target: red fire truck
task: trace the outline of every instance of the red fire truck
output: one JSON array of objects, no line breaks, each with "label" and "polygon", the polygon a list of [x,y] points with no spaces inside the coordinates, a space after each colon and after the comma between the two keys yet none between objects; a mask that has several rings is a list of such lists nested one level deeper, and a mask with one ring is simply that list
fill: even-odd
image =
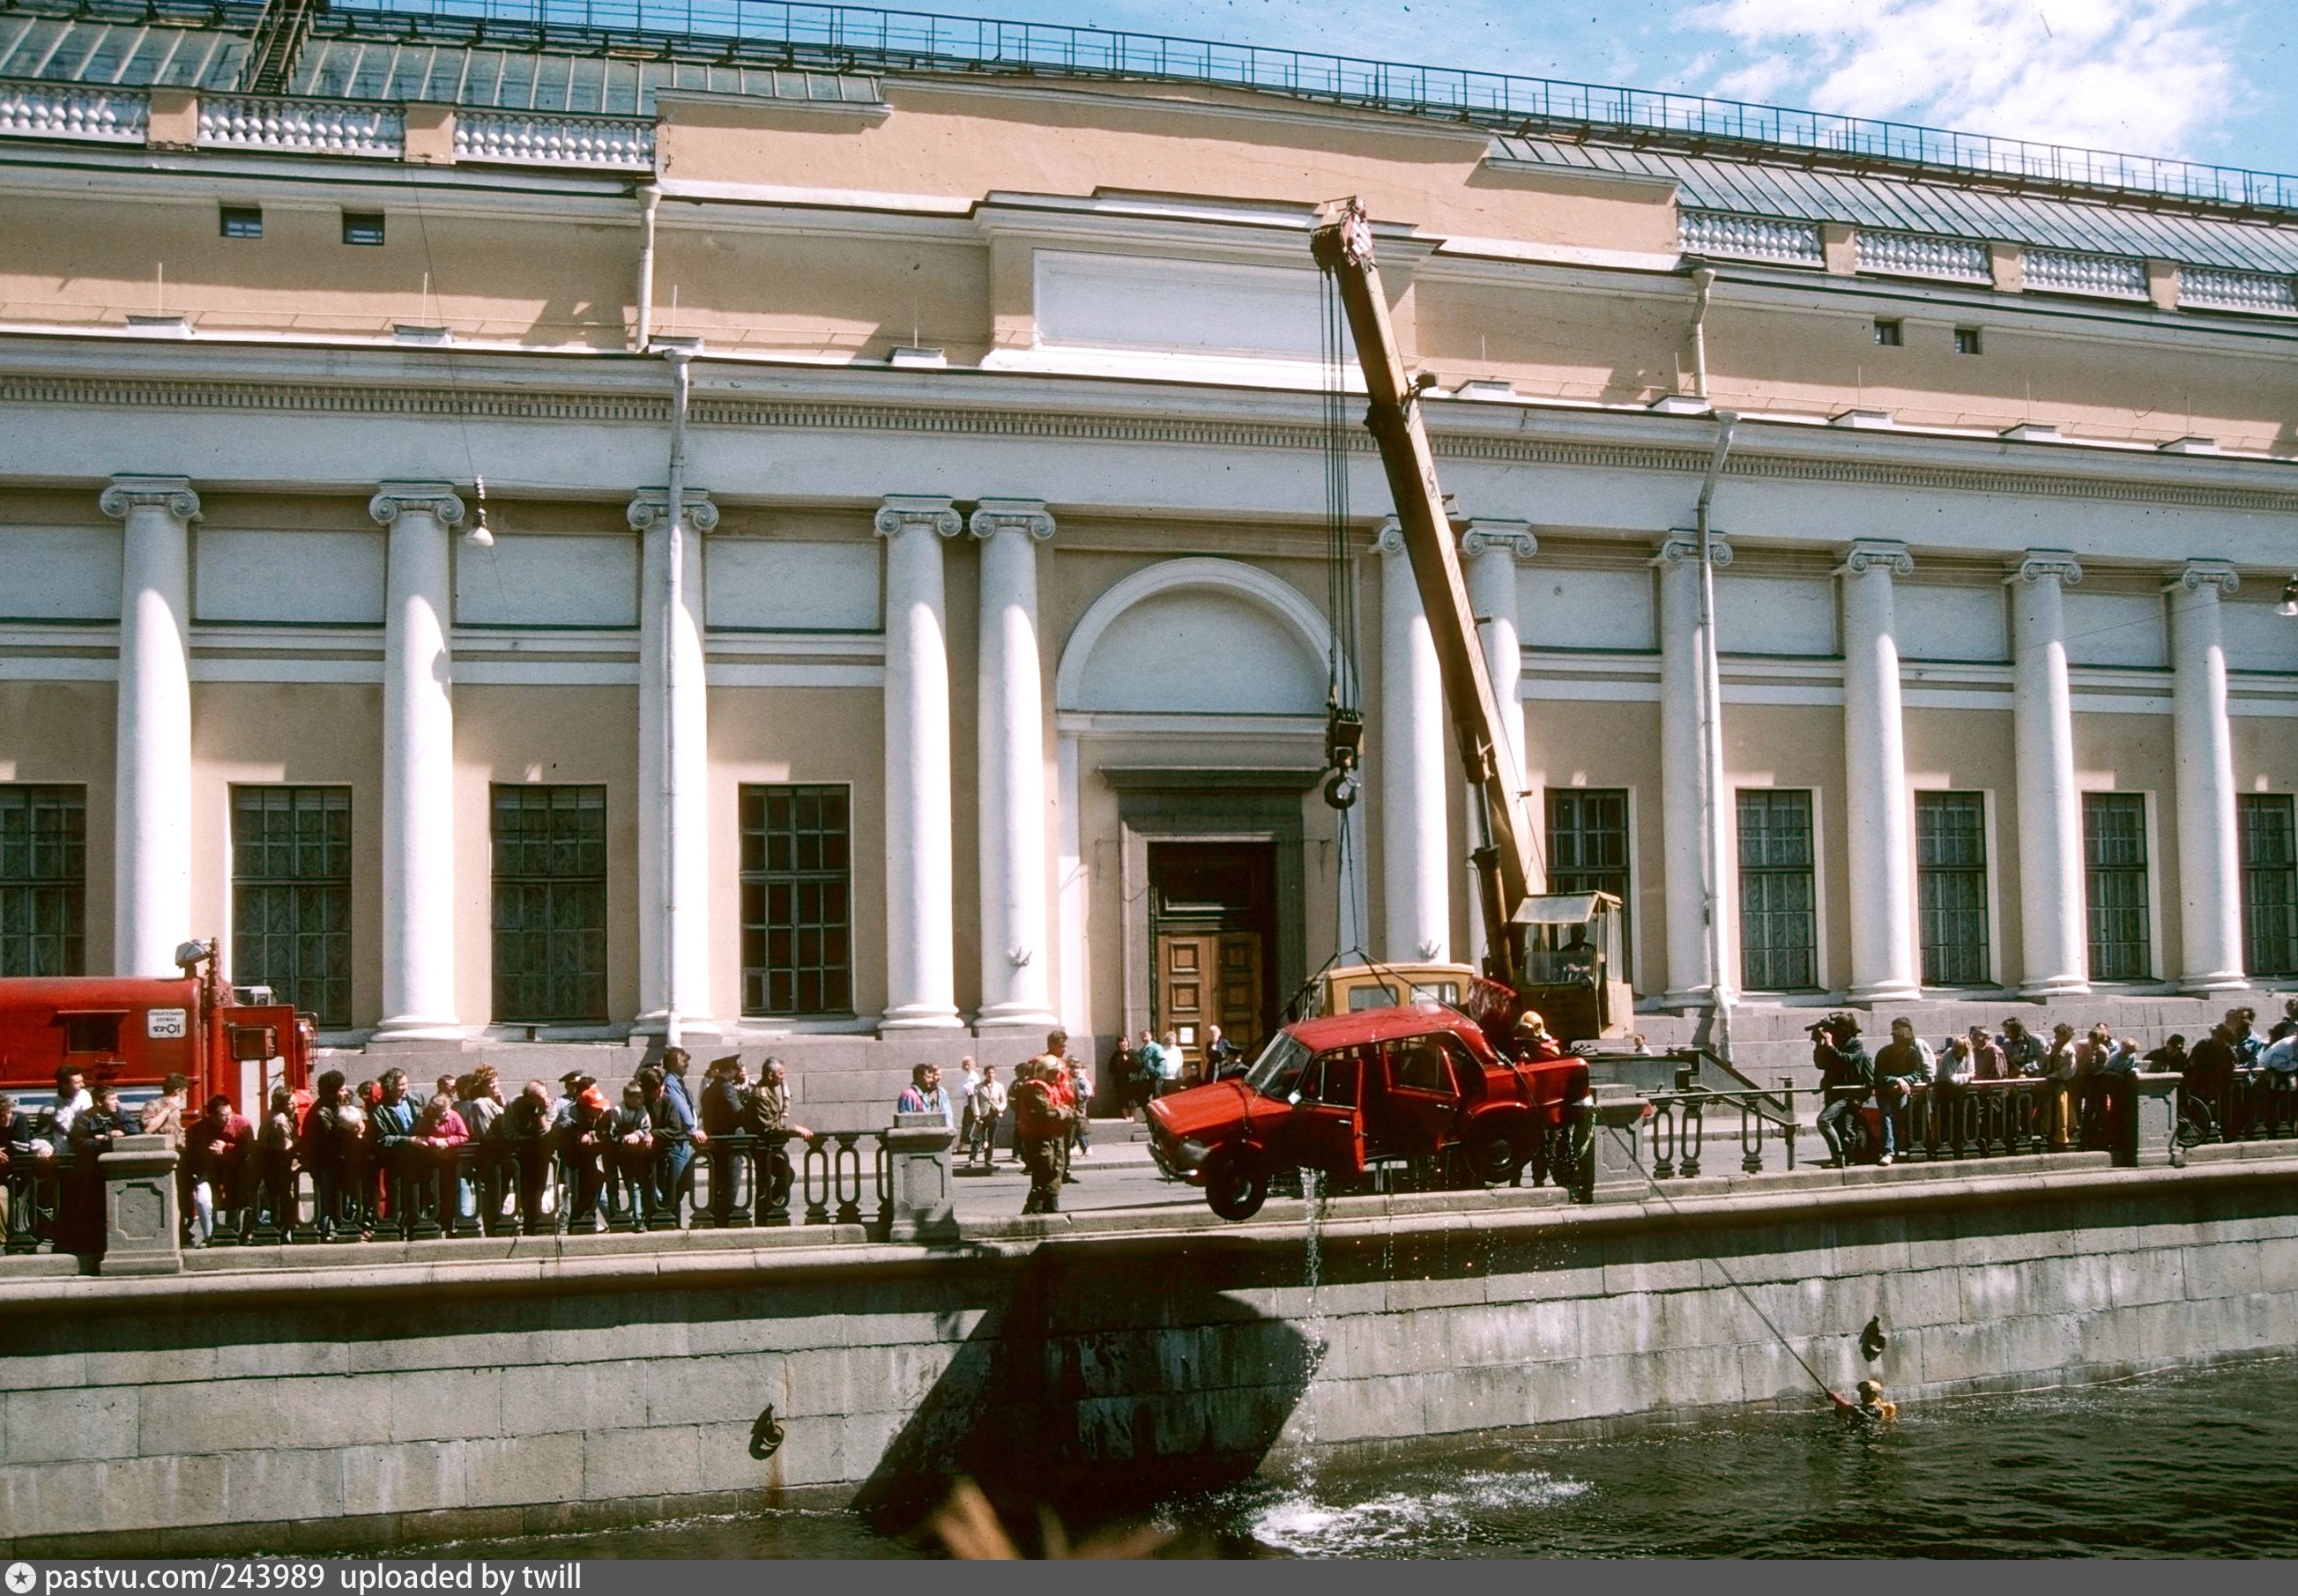
[{"label": "red fire truck", "polygon": [[155,1097],[167,1075],[180,1072],[189,1080],[192,1112],[218,1092],[231,1096],[242,1113],[259,1118],[270,1088],[284,1082],[301,1096],[310,1089],[314,1027],[290,1005],[273,1002],[269,988],[228,988],[217,972],[213,942],[192,942],[178,948],[178,978],[0,978],[0,1088],[35,1112],[53,1096],[60,1067],[82,1070],[90,1086],[114,1083],[130,1104]]}]

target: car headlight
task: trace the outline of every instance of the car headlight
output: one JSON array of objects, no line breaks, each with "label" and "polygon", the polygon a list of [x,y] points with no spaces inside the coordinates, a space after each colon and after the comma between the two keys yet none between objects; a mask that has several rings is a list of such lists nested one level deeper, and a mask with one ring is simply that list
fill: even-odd
[{"label": "car headlight", "polygon": [[1194,1139],[1185,1139],[1176,1147],[1173,1156],[1175,1163],[1182,1169],[1194,1169],[1201,1167],[1211,1152],[1206,1145]]}]

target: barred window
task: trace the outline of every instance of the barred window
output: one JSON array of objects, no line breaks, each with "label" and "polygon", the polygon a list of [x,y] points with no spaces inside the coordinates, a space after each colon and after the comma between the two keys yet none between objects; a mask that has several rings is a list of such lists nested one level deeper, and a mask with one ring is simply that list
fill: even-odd
[{"label": "barred window", "polygon": [[848,790],[841,786],[744,786],[740,790],[742,957],[742,1006],[744,1014],[773,1016],[846,1015],[853,1011],[850,939],[851,881]]},{"label": "barred window", "polygon": [[85,974],[85,788],[76,785],[0,783],[0,976],[62,976]]},{"label": "barred window", "polygon": [[2298,974],[2298,815],[2294,815],[2294,798],[2287,794],[2244,794],[2237,797],[2245,972],[2252,976],[2287,977]]},{"label": "barred window", "polygon": [[351,1022],[351,792],[343,787],[244,785],[232,788],[233,979],[238,983],[270,987],[277,999],[310,1014],[322,1029],[346,1029]]},{"label": "barred window", "polygon": [[2091,793],[2082,797],[2089,972],[2093,980],[2143,980],[2153,976],[2145,798],[2139,794]]},{"label": "barred window", "polygon": [[603,1024],[608,1017],[607,972],[606,789],[598,785],[526,784],[498,784],[492,789],[492,1016],[498,1022]]},{"label": "barred window", "polygon": [[1988,917],[1988,872],[1982,793],[1949,791],[1915,793],[1916,851],[1919,931],[1922,982],[1930,986],[1982,985],[1992,979]]},{"label": "barred window", "polygon": [[[1627,789],[1550,788],[1546,792],[1549,890],[1557,893],[1606,892],[1622,900],[1622,947],[1634,947],[1628,906],[1632,906]],[[1613,972],[1624,978],[1625,971]]]},{"label": "barred window", "polygon": [[1808,790],[1741,790],[1738,795],[1740,926],[1744,987],[1754,991],[1809,990],[1818,987],[1812,798]]}]

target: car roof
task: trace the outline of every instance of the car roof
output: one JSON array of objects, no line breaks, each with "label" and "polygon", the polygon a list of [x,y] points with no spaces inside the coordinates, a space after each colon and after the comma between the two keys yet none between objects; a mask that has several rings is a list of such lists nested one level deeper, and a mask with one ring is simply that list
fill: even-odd
[{"label": "car roof", "polygon": [[1382,1008],[1304,1021],[1285,1029],[1313,1051],[1441,1031],[1465,1038],[1483,1038],[1476,1023],[1454,1009],[1436,1004],[1423,1004],[1408,1006]]}]

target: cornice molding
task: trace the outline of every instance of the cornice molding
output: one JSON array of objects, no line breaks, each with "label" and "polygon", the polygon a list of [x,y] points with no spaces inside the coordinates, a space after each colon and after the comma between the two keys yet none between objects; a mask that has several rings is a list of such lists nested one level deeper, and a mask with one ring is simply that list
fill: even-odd
[{"label": "cornice molding", "polygon": [[[667,402],[656,395],[516,389],[332,385],[319,383],[142,380],[0,375],[0,405],[78,406],[140,409],[667,425]],[[836,400],[782,401],[697,395],[689,417],[693,425],[773,430],[897,433],[1322,452],[1327,442],[1320,426],[1277,421]],[[2298,515],[2298,492],[2109,479],[2090,476],[1742,451],[1727,461],[1724,475],[1733,479],[1847,484],[1881,487]],[[1439,431],[1431,437],[1438,459],[1603,468],[1697,476],[1707,469],[1713,449]],[[1352,453],[1371,453],[1371,439],[1358,434],[1343,440]],[[2098,456],[2084,451],[2079,463],[2095,469]]]}]

